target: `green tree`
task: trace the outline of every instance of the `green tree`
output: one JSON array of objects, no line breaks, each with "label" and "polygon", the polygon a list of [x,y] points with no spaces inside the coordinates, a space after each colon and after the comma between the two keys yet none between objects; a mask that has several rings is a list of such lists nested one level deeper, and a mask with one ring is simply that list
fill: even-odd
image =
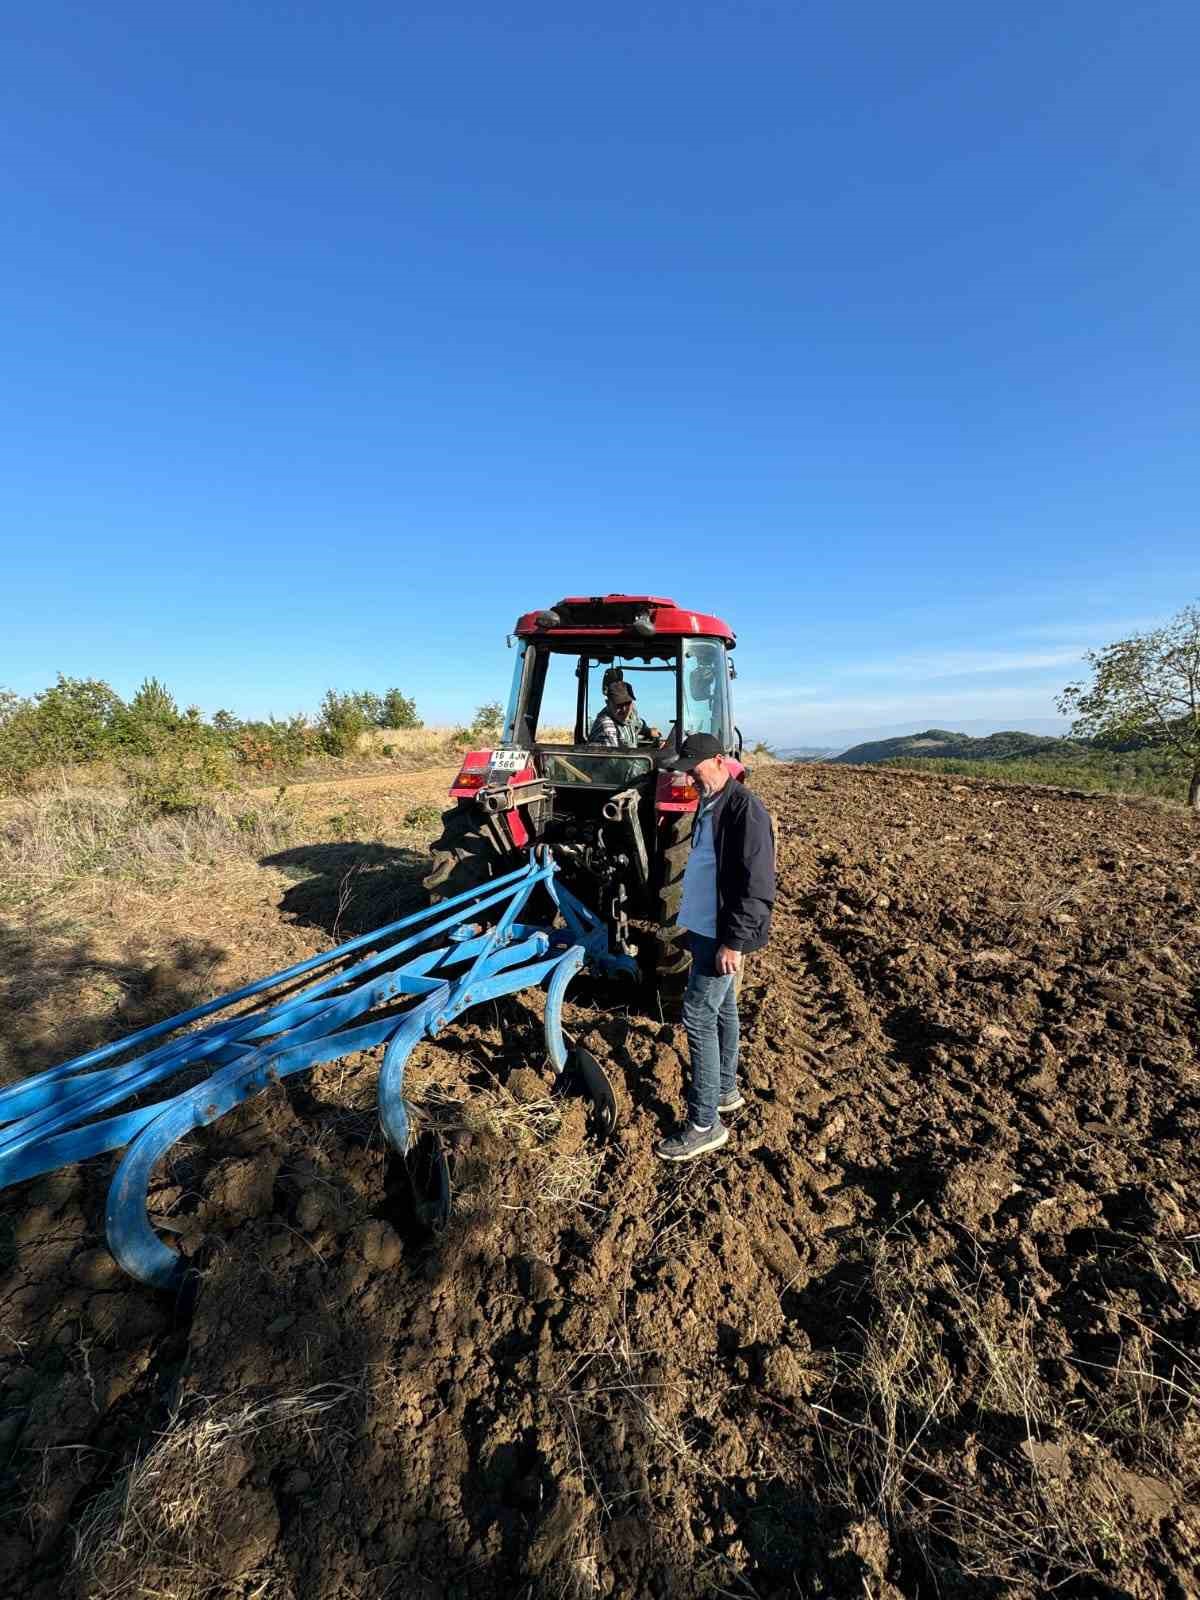
[{"label": "green tree", "polygon": [[211,719],[211,725],[213,729],[222,734],[231,734],[237,732],[242,725],[236,715],[227,709],[222,708],[215,712]]},{"label": "green tree", "polygon": [[1160,750],[1170,765],[1188,775],[1188,804],[1200,815],[1200,603],[1187,606],[1165,626],[1121,640],[1086,656],[1093,673],[1091,684],[1078,683],[1068,686],[1058,700],[1059,711],[1073,718],[1072,731],[1112,749],[1150,746]]},{"label": "green tree", "polygon": [[77,762],[93,759],[101,753],[124,707],[120,698],[107,683],[100,680],[70,678],[60,673],[54,686],[38,694],[33,715],[35,738],[43,761]]},{"label": "green tree", "polygon": [[164,684],[154,677],[147,677],[114,721],[113,740],[133,754],[148,756],[161,752],[181,727],[182,721],[176,701]]},{"label": "green tree", "polygon": [[377,726],[382,726],[384,709],[383,702],[380,696],[370,691],[360,691],[355,693],[350,697],[355,701],[361,710],[368,725]]},{"label": "green tree", "polygon": [[69,678],[59,673],[55,685],[32,698],[19,697],[10,691],[0,691],[0,788],[19,788],[40,769],[51,765],[92,760],[104,755],[113,743],[119,719],[126,712],[122,702],[108,684],[100,680]]},{"label": "green tree", "polygon": [[504,711],[499,701],[482,704],[476,711],[470,727],[471,735],[479,737],[498,738],[503,731]]},{"label": "green tree", "polygon": [[321,743],[328,753],[338,756],[349,756],[357,750],[359,738],[372,724],[373,719],[364,707],[364,700],[375,698],[352,692],[344,693],[330,689],[326,693],[321,705],[319,723]]},{"label": "green tree", "polygon": [[180,717],[177,703],[168,688],[155,677],[149,677],[144,680],[129,703],[129,711],[140,720],[171,726],[178,722]]},{"label": "green tree", "polygon": [[404,695],[396,686],[388,689],[383,698],[381,726],[390,729],[419,729],[422,725],[413,699]]}]

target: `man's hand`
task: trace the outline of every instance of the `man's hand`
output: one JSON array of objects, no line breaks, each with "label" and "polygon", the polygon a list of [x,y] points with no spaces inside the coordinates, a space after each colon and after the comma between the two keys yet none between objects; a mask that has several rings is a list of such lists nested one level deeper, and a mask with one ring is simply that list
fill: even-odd
[{"label": "man's hand", "polygon": [[721,945],[716,952],[715,961],[715,968],[718,975],[735,976],[742,964],[742,953]]}]

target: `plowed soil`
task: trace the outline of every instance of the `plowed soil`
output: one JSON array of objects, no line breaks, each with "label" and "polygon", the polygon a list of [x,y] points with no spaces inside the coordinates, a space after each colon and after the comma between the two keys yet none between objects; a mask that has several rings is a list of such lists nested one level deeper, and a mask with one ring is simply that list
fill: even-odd
[{"label": "plowed soil", "polygon": [[1177,808],[869,769],[778,766],[754,775],[780,826],[780,899],[770,948],[749,962],[741,994],[746,1102],[725,1150],[680,1171],[652,1155],[682,1106],[683,1030],[618,993],[579,992],[568,1022],[611,1072],[623,1110],[616,1144],[591,1144],[581,1103],[550,1101],[535,998],[480,1012],[414,1058],[412,1092],[455,1141],[455,1219],[437,1240],[422,1234],[373,1124],[374,1059],[361,1057],[293,1082],[209,1131],[159,1176],[151,1207],[198,1266],[191,1294],[174,1303],[122,1278],[103,1249],[104,1161],[5,1194],[13,1225],[0,1296],[0,1439],[7,1470],[0,1592],[38,1596],[449,1597],[582,1596],[1118,1596],[1152,1600],[1200,1595],[1200,828]]}]

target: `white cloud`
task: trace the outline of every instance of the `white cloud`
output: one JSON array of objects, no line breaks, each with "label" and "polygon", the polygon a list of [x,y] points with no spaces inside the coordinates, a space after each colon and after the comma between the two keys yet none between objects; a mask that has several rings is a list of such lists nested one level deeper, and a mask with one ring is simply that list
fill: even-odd
[{"label": "white cloud", "polygon": [[1083,622],[1018,625],[1009,630],[1012,637],[1035,639],[1086,639],[1088,648],[1159,627],[1165,621],[1162,617],[1109,620],[1091,619]]},{"label": "white cloud", "polygon": [[893,678],[899,674],[908,679],[938,680],[953,677],[1003,673],[1024,673],[1081,664],[1086,645],[1071,645],[1056,649],[1016,651],[994,650],[959,650],[916,653],[853,663],[839,670],[839,676]]},{"label": "white cloud", "polygon": [[1004,649],[952,649],[916,651],[837,665],[815,680],[809,675],[803,682],[789,682],[782,672],[743,681],[735,698],[739,716],[757,724],[768,724],[777,738],[789,742],[820,730],[908,722],[915,728],[933,725],[956,726],[967,720],[990,719],[996,727],[1016,727],[1023,719],[1058,720],[1054,700],[1067,680],[1085,674],[1084,643],[1072,643],[1044,648]]},{"label": "white cloud", "polygon": [[967,721],[987,721],[995,728],[1019,728],[1024,720],[1059,721],[1050,691],[979,686],[960,692],[925,692],[913,686],[901,692],[847,695],[831,694],[818,698],[798,698],[784,690],[752,691],[737,698],[737,714],[743,728],[766,734],[784,745],[818,741],[826,731],[906,724],[912,731],[931,726],[956,727]]},{"label": "white cloud", "polygon": [[1000,706],[1013,706],[1040,714],[1053,714],[1053,691],[1004,687],[978,687],[958,692],[925,692],[919,686],[909,685],[903,691],[851,694],[824,693],[798,695],[786,688],[751,689],[738,695],[736,702],[739,712],[746,708],[764,712],[791,711],[808,719],[815,714],[828,712],[839,718],[864,712],[868,714],[865,720],[876,720],[876,713],[903,717],[916,708],[961,708],[964,713],[975,708],[984,714]]}]

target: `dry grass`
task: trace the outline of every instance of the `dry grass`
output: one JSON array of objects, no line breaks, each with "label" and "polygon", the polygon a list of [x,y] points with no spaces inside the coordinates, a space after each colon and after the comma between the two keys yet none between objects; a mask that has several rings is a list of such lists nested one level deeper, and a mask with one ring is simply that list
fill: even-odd
[{"label": "dry grass", "polygon": [[610,1316],[608,1335],[600,1345],[580,1351],[567,1359],[550,1392],[566,1424],[570,1447],[583,1480],[590,1483],[607,1518],[613,1515],[585,1442],[593,1420],[608,1428],[619,1417],[622,1427],[642,1441],[641,1457],[648,1463],[667,1459],[696,1483],[720,1476],[703,1454],[705,1435],[721,1410],[727,1391],[721,1386],[707,1385],[702,1392],[684,1378],[667,1379],[662,1345],[641,1342],[639,1335],[658,1331],[644,1319],[630,1323],[629,1301],[632,1261],[627,1260],[618,1313]]},{"label": "dry grass", "polygon": [[0,895],[10,904],[26,903],[72,879],[92,875],[157,880],[195,864],[214,865],[233,858],[256,859],[288,842],[295,824],[295,813],[282,797],[254,803],[215,793],[201,805],[169,815],[154,814],[125,791],[110,789],[74,789],[66,785],[12,802],[0,824]]},{"label": "dry grass", "polygon": [[561,1106],[549,1094],[520,1100],[501,1082],[490,1087],[474,1091],[465,1100],[440,1085],[429,1085],[413,1105],[419,1125],[434,1130],[444,1138],[464,1134],[502,1137],[521,1150],[534,1149],[556,1133],[561,1125]]},{"label": "dry grass", "polygon": [[392,759],[411,766],[417,758],[426,765],[452,761],[475,741],[460,728],[442,727],[424,727],[417,729],[370,729],[359,736],[357,744],[358,755],[365,758]]},{"label": "dry grass", "polygon": [[261,1512],[246,1480],[254,1441],[267,1432],[314,1449],[313,1421],[361,1394],[359,1386],[326,1384],[301,1393],[254,1399],[237,1394],[218,1400],[204,1400],[188,1418],[176,1415],[149,1450],[137,1458],[108,1492],[93,1502],[76,1530],[73,1566],[93,1600],[118,1600],[125,1596],[156,1596],[166,1600],[202,1600],[224,1594],[267,1596],[276,1589],[264,1565],[278,1531]]},{"label": "dry grass", "polygon": [[444,1143],[455,1144],[464,1137],[501,1142],[524,1155],[517,1198],[499,1204],[503,1211],[522,1211],[549,1208],[557,1212],[574,1207],[592,1209],[604,1152],[591,1144],[572,1148],[571,1142],[562,1138],[565,1117],[573,1114],[570,1106],[548,1094],[520,1099],[500,1082],[486,1088],[474,1090],[464,1099],[439,1085],[428,1085],[413,1103],[415,1125],[435,1131]]},{"label": "dry grass", "polygon": [[1036,1348],[1038,1313],[1032,1302],[1014,1308],[978,1267],[955,1260],[924,1267],[906,1247],[884,1239],[875,1245],[870,1260],[873,1315],[863,1327],[859,1351],[835,1358],[826,1369],[823,1402],[812,1407],[822,1428],[827,1493],[856,1517],[875,1516],[919,1548],[935,1577],[950,1556],[964,1576],[994,1582],[1036,1582],[1046,1591],[1076,1579],[1108,1583],[1116,1567],[1144,1564],[1158,1543],[1154,1518],[1130,1515],[1129,1494],[1182,1503],[1195,1476],[1200,1400],[1200,1363],[1172,1345],[1170,1373],[1155,1370],[1150,1347],[1168,1343],[1146,1327],[1133,1351],[1123,1346],[1115,1367],[1098,1369],[1094,1387],[1068,1399],[1045,1382]]},{"label": "dry grass", "polygon": [[[362,756],[381,756],[390,751],[393,759],[409,759],[415,756],[427,757],[430,762],[441,759],[451,760],[463,750],[487,746],[495,741],[495,736],[472,732],[464,726],[454,727],[427,727],[401,730],[371,729],[359,736],[358,751]],[[573,728],[550,727],[537,730],[537,737],[540,743],[571,743],[574,737]]]}]

